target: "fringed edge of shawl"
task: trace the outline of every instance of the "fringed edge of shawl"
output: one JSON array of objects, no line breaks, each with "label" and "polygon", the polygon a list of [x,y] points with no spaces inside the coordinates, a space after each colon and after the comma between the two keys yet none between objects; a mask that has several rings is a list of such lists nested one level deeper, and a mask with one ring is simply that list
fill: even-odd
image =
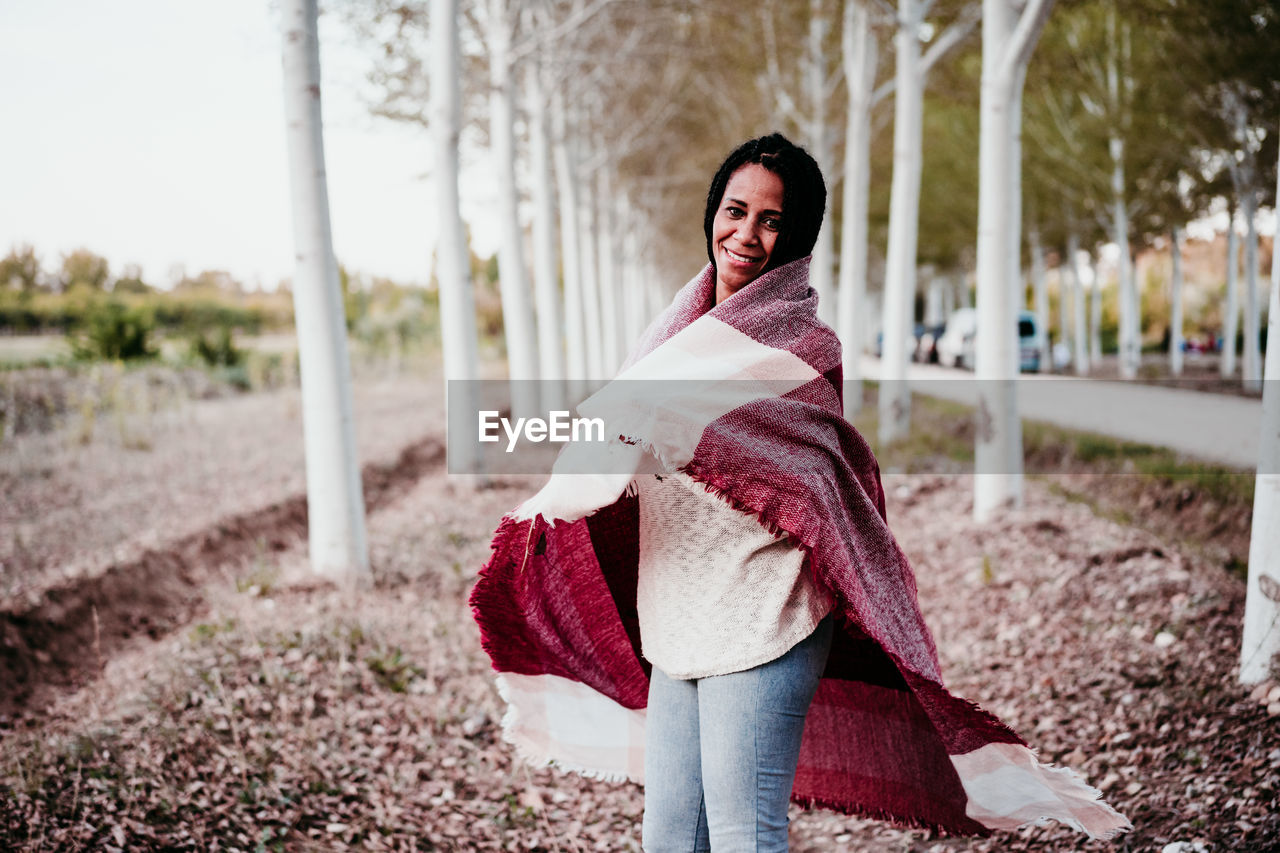
[{"label": "fringed edge of shawl", "polygon": [[[1074,816],[1046,814],[1023,820],[1005,818],[1005,824],[992,825],[981,822],[989,817],[985,815],[971,815],[973,820],[996,831],[1009,832],[1032,826],[1046,826],[1053,823],[1082,834],[1093,840],[1108,841],[1134,829],[1131,821],[1103,799],[1103,792],[1090,784],[1082,773],[1070,767],[1041,760],[1039,749],[1025,744],[989,744],[981,749],[993,747],[1000,751],[1003,745],[1025,752],[1034,766],[1034,770],[1046,779],[1064,783],[1070,790],[1070,797],[1062,796],[1062,791],[1049,790],[1057,796],[1056,801],[1069,808],[1072,801],[1076,801],[1113,819],[1111,827],[1095,833],[1080,817]],[[967,796],[972,797],[971,785],[976,780],[961,773],[961,781]],[[959,774],[961,768],[954,762],[963,756],[951,755],[951,759]],[[1042,779],[1035,784],[1044,784]]]},{"label": "fringed edge of shawl", "polygon": [[965,837],[988,837],[993,834],[993,829],[975,823],[981,830],[960,830],[914,817],[908,817],[886,810],[869,807],[858,803],[838,801],[826,798],[793,795],[791,801],[807,811],[817,807],[849,816],[884,822],[902,829],[929,831],[940,837],[958,838]]},{"label": "fringed edge of shawl", "polygon": [[578,764],[548,755],[534,753],[527,745],[516,736],[514,730],[517,724],[520,712],[511,700],[509,688],[501,673],[496,673],[494,680],[494,684],[506,708],[500,723],[503,741],[511,745],[519,758],[534,768],[550,768],[613,784],[639,781],[632,779],[625,771],[610,771]]}]

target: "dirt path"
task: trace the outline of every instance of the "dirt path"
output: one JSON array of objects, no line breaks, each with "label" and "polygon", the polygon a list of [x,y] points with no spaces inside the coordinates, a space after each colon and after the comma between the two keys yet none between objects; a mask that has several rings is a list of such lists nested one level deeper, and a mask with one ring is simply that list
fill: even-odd
[{"label": "dirt path", "polygon": [[[15,849],[241,849],[638,850],[642,792],[636,786],[606,784],[516,762],[499,735],[500,703],[465,600],[497,519],[534,485],[514,478],[477,490],[427,463],[372,509],[369,527],[375,586],[353,595],[307,579],[299,543],[206,579],[198,618],[179,629],[122,644],[95,681],[30,715],[0,723],[0,839]],[[952,689],[1003,716],[1049,759],[1081,770],[1137,827],[1117,845],[1090,844],[1054,825],[983,840],[945,839],[823,812],[794,813],[792,849],[805,851],[1158,850],[1178,841],[1212,850],[1272,850],[1280,843],[1280,818],[1271,806],[1280,790],[1280,722],[1234,683],[1243,593],[1241,582],[1175,542],[1119,524],[1055,495],[1045,482],[1029,482],[1026,508],[982,529],[970,523],[972,484],[966,477],[906,474],[886,477],[890,521],[917,569],[921,600]]]},{"label": "dirt path", "polygon": [[[43,591],[62,582],[98,574],[111,566],[138,560],[145,553],[208,530],[222,519],[280,503],[305,491],[300,395],[296,388],[222,399],[191,401],[161,410],[101,417],[88,433],[75,425],[50,433],[18,436],[0,449],[0,606],[11,610],[19,600],[34,607]],[[361,463],[387,463],[412,442],[426,435],[443,436],[441,383],[434,377],[369,375],[355,386],[356,431]]]},{"label": "dirt path", "polygon": [[[297,494],[277,502],[223,518],[209,528],[143,551],[137,557],[113,564],[91,574],[72,577],[42,591],[34,606],[21,600],[0,611],[0,709],[0,717],[16,713],[67,687],[85,682],[134,637],[142,635],[155,639],[188,622],[204,608],[204,586],[239,572],[245,566],[268,561],[305,540],[307,525],[306,494]],[[367,464],[363,471],[365,507],[374,513],[432,470],[444,468],[445,448],[439,437],[428,437],[407,446],[392,462]]]}]

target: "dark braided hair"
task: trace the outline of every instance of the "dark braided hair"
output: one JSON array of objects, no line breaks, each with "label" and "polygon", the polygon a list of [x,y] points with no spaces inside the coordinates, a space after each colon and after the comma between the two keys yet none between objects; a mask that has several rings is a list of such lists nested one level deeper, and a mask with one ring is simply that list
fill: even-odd
[{"label": "dark braided hair", "polygon": [[704,223],[708,255],[714,268],[715,260],[712,242],[713,222],[731,175],[744,165],[758,164],[781,178],[784,190],[781,228],[768,267],[772,269],[810,254],[818,236],[825,210],[826,188],[819,166],[810,154],[777,132],[744,143],[732,152],[719,168],[712,181],[708,192]]}]

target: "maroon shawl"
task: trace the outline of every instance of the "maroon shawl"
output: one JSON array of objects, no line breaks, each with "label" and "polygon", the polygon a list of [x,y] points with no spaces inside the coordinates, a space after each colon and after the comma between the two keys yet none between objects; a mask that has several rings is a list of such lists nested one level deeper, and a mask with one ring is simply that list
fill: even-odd
[{"label": "maroon shawl", "polygon": [[[711,419],[684,451],[662,436],[689,433],[665,428],[662,413],[629,428],[627,437],[685,472],[772,531],[786,534],[806,555],[806,569],[835,597],[838,620],[831,653],[807,718],[792,797],[795,802],[961,834],[980,834],[1050,817],[1102,838],[1129,826],[1072,772],[1040,765],[1018,735],[985,710],[948,692],[942,683],[936,649],[920,609],[912,569],[888,526],[878,465],[865,439],[842,417],[840,344],[832,330],[816,318],[817,295],[807,284],[807,257],[766,274],[713,308],[714,278],[710,265],[682,289],[671,306],[647,330],[619,378],[680,378],[685,365],[698,365],[697,353],[717,353],[745,365],[733,378],[769,372],[783,358],[794,381],[782,393],[761,395]],[[508,702],[507,735],[529,757],[612,778],[639,776],[650,665],[641,657],[636,608],[638,501],[626,491],[609,487],[607,501],[587,515],[555,513],[555,494],[528,503],[525,512],[503,518],[471,598],[476,621]],[[667,410],[674,421],[683,413],[679,399]]]}]

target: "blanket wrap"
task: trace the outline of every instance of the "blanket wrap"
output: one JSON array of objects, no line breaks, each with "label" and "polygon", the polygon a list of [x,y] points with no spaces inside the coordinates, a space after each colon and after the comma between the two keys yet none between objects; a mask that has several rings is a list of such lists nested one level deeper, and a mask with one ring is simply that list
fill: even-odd
[{"label": "blanket wrap", "polygon": [[[828,663],[807,716],[792,801],[957,834],[980,834],[1053,819],[1103,839],[1131,826],[1073,771],[1042,765],[1016,733],[977,705],[951,695],[943,685],[934,643],[920,611],[912,569],[888,527],[878,465],[864,438],[841,416],[841,348],[833,331],[817,319],[806,257],[768,273],[712,308],[715,280],[710,265],[684,287],[643,336],[616,380],[578,407],[580,415],[604,417],[624,470],[652,455],[664,468],[682,470],[735,508],[754,514],[766,528],[789,537],[806,555],[805,568],[834,596],[839,619]],[[527,758],[602,778],[642,782],[649,663],[642,659],[636,609],[638,510],[632,472],[566,475],[578,445],[565,446],[547,487],[501,521],[470,601],[507,707],[503,734]],[[631,393],[626,380],[663,380],[633,385],[658,392]]]}]

